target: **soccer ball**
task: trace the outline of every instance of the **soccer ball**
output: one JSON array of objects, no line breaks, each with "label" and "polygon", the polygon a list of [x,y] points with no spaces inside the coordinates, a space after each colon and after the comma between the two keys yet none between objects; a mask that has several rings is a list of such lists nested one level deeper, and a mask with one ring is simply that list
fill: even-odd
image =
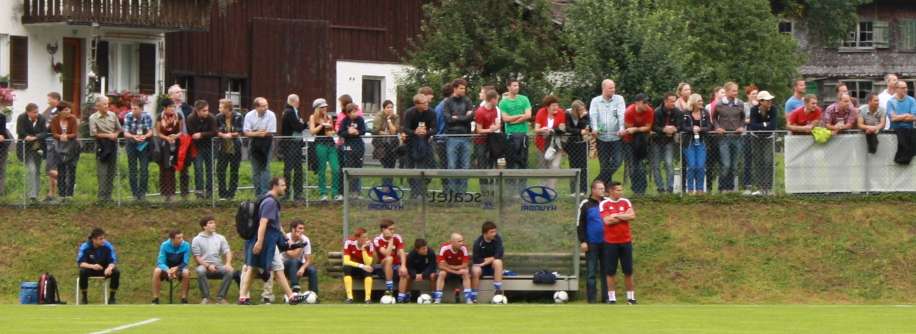
[{"label": "soccer ball", "polygon": [[417,304],[431,304],[432,302],[432,297],[428,294],[421,294],[417,299]]},{"label": "soccer ball", "polygon": [[380,302],[382,304],[394,304],[396,303],[396,299],[392,296],[388,295],[384,295],[386,296],[381,297]]},{"label": "soccer ball", "polygon": [[555,303],[560,304],[568,302],[569,298],[568,293],[565,291],[558,291],[554,293],[553,298]]},{"label": "soccer ball", "polygon": [[303,298],[304,303],[309,304],[316,304],[318,301],[318,297],[316,293],[312,291],[307,291],[300,293],[300,294]]},{"label": "soccer ball", "polygon": [[491,301],[491,304],[508,304],[508,298],[503,295],[494,295]]}]

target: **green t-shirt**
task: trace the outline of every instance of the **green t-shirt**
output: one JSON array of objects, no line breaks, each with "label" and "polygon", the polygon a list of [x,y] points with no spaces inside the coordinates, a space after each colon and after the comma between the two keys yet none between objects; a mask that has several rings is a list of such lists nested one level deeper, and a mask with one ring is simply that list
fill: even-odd
[{"label": "green t-shirt", "polygon": [[[528,98],[523,95],[517,95],[515,99],[512,99],[505,97],[500,101],[499,106],[500,111],[508,114],[512,116],[523,115],[527,109],[531,109],[531,105]],[[506,123],[505,128],[506,134],[524,133],[528,133],[528,125],[527,121],[522,123],[512,124]]]}]

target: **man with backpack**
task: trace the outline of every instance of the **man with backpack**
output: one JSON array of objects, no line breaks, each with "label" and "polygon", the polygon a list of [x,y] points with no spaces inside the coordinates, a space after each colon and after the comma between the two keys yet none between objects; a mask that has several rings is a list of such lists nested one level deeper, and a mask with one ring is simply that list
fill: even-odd
[{"label": "man with backpack", "polygon": [[[286,192],[286,180],[281,177],[274,177],[268,184],[269,191],[262,197],[258,197],[256,214],[251,216],[257,218],[257,224],[248,224],[248,228],[241,224],[237,228],[242,236],[246,240],[245,249],[246,263],[248,270],[244,271],[241,277],[239,303],[241,305],[251,305],[250,296],[250,286],[258,269],[263,277],[272,273],[283,289],[290,305],[300,304],[303,296],[293,293],[283,271],[282,259],[279,257],[278,250],[283,251],[304,247],[302,243],[289,244],[285,237],[280,224],[280,205],[278,199],[284,196]],[[256,233],[252,233],[252,227],[256,227]],[[243,216],[241,211],[237,219]],[[279,261],[279,266],[275,265]]]},{"label": "man with backpack", "polygon": [[77,257],[77,261],[79,268],[79,284],[81,303],[86,304],[88,300],[87,293],[89,277],[104,277],[110,280],[110,288],[108,304],[116,304],[116,300],[115,296],[119,286],[119,279],[120,273],[116,267],[117,259],[114,247],[105,238],[105,231],[100,228],[94,228],[86,241],[79,248]]}]

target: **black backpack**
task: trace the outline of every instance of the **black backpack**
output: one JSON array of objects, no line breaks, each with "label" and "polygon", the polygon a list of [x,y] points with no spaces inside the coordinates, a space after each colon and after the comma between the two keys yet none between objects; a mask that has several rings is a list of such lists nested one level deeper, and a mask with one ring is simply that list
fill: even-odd
[{"label": "black backpack", "polygon": [[38,290],[38,304],[61,304],[58,286],[56,278],[49,273],[45,273],[41,275],[40,274]]},{"label": "black backpack", "polygon": [[247,200],[240,203],[236,216],[236,230],[241,238],[245,240],[255,239],[259,225],[259,205],[270,195],[264,195],[259,197],[254,201]]},{"label": "black backpack", "polygon": [[556,283],[557,277],[553,273],[545,269],[541,269],[543,270],[538,271],[533,274],[532,281],[535,284],[544,284],[551,285]]}]

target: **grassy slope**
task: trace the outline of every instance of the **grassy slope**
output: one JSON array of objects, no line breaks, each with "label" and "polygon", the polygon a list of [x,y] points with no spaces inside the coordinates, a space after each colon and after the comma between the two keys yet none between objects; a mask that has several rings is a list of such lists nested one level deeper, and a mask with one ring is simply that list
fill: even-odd
[{"label": "grassy slope", "polygon": [[381,324],[397,332],[419,329],[423,331],[519,333],[563,333],[575,328],[575,333],[607,333],[611,328],[629,333],[841,333],[910,333],[916,324],[916,307],[878,306],[686,306],[644,305],[633,307],[624,306],[528,305],[473,306],[429,305],[381,306],[343,305],[247,307],[227,306],[145,306],[77,307],[70,306],[49,308],[10,306],[0,306],[0,324],[7,333],[86,333],[156,318],[161,320],[146,325],[129,329],[131,333],[183,332],[193,328],[194,332],[237,332],[254,333],[311,332],[315,331],[333,333],[378,331]]},{"label": "grassy slope", "polygon": [[[706,203],[658,200],[635,202],[640,218],[634,224],[638,293],[645,303],[912,303],[916,298],[916,207],[911,199],[853,202],[788,200],[737,202],[726,200],[712,200]],[[35,280],[40,272],[50,271],[60,278],[63,298],[72,303],[76,247],[94,225],[104,227],[117,247],[123,273],[120,299],[121,303],[146,303],[149,298],[149,276],[155,261],[157,248],[168,228],[179,227],[185,231],[197,231],[196,219],[203,214],[215,214],[223,224],[221,230],[230,240],[235,250],[241,249],[241,243],[232,230],[233,208],[131,208],[63,207],[22,209],[3,207],[0,213],[0,288],[0,303],[16,303],[19,281]],[[340,243],[340,206],[318,207],[285,207],[284,219],[302,218],[309,222],[307,229],[317,252],[319,265],[324,265],[324,252],[337,250]],[[325,301],[336,301],[340,295],[340,283],[322,276],[322,294]],[[192,302],[200,293],[192,290]],[[185,233],[189,239],[197,233]],[[100,298],[95,290],[92,299]]]}]

